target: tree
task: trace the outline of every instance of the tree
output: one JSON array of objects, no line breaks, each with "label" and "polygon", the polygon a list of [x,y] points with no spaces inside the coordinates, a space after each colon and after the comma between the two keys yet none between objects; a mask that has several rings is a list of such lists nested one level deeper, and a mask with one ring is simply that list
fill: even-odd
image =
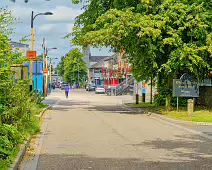
[{"label": "tree", "polygon": [[25,139],[39,131],[39,123],[36,117],[40,109],[38,104],[40,100],[35,100],[33,93],[29,93],[29,80],[20,80],[14,81],[14,72],[10,68],[11,65],[16,64],[22,64],[24,60],[21,53],[17,51],[13,51],[11,47],[11,43],[9,37],[13,32],[10,26],[16,22],[11,13],[7,8],[0,8],[0,142],[0,169],[8,169],[13,161],[15,154],[21,143],[23,143]]},{"label": "tree", "polygon": [[162,77],[158,85],[165,89],[166,103],[167,108],[170,107],[172,87],[172,79],[185,72],[190,74],[194,77],[199,79],[207,77],[209,69],[212,67],[210,58],[211,50],[211,30],[212,24],[211,19],[211,3],[207,0],[203,2],[199,0],[195,1],[177,0],[168,0],[158,1],[142,0],[136,7],[119,10],[117,9],[111,9],[100,15],[95,21],[95,23],[91,24],[88,29],[83,26],[83,19],[81,24],[75,24],[73,35],[74,39],[71,41],[75,44],[84,46],[91,45],[96,47],[103,46],[111,47],[114,52],[118,52],[125,51],[133,67],[133,73],[138,81],[156,77],[157,76]]},{"label": "tree", "polygon": [[65,72],[64,68],[65,66],[64,65],[64,61],[65,57],[63,56],[62,55],[61,60],[57,66],[58,74],[63,77],[64,77],[64,70]]},{"label": "tree", "polygon": [[69,53],[67,53],[64,59],[64,80],[68,82],[71,82],[71,84],[76,83],[78,82],[78,78],[81,84],[85,82],[84,81],[87,77],[87,71],[86,64],[83,59],[83,53],[80,52],[78,48],[74,48],[76,49],[72,49]]}]

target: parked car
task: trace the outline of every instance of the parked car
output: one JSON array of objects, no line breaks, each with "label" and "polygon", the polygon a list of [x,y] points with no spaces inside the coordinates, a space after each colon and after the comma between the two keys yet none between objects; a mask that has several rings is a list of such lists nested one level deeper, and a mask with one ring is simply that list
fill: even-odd
[{"label": "parked car", "polygon": [[56,86],[54,87],[59,88],[60,88],[60,82],[56,82]]},{"label": "parked car", "polygon": [[92,86],[89,84],[87,84],[85,88],[86,91],[88,91],[89,86]]},{"label": "parked car", "polygon": [[88,91],[95,91],[96,87],[96,85],[89,85],[88,87]]},{"label": "parked car", "polygon": [[105,90],[104,86],[99,86],[97,87],[96,87],[95,91],[96,95],[98,93],[103,93],[104,95],[105,91]]},{"label": "parked car", "polygon": [[61,85],[61,90],[64,90],[66,85],[70,83],[67,82],[62,82]]}]

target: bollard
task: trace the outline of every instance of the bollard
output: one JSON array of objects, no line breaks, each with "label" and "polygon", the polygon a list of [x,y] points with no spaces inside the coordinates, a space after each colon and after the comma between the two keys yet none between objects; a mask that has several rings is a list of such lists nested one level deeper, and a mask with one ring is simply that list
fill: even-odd
[{"label": "bollard", "polygon": [[145,93],[142,93],[142,102],[146,103],[145,102]]},{"label": "bollard", "polygon": [[188,103],[187,107],[188,113],[188,117],[193,117],[194,107],[194,100],[190,99],[188,99]]},{"label": "bollard", "polygon": [[136,94],[136,104],[139,104],[139,94]]}]

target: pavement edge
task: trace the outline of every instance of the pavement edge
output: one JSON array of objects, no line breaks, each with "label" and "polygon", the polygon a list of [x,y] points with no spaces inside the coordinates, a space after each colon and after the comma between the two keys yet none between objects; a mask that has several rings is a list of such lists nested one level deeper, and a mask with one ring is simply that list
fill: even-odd
[{"label": "pavement edge", "polygon": [[[21,145],[20,150],[15,160],[11,166],[10,166],[9,170],[17,170],[26,152],[26,150],[29,145],[32,138],[32,136],[31,136],[29,137],[28,137],[26,141],[25,140],[24,144]],[[41,120],[42,117],[45,112],[53,106],[50,105],[42,111],[39,116],[39,120]]]},{"label": "pavement edge", "polygon": [[[199,125],[208,126],[212,125],[212,123],[204,122],[197,122],[185,121],[176,119],[172,119],[167,117],[166,116],[151,112],[149,112],[145,113],[149,116],[153,116],[158,118],[161,119],[174,123],[178,123],[186,125],[190,124],[195,125]],[[122,103],[122,107],[124,107],[133,111],[134,111],[133,109],[135,108],[127,106],[126,107],[125,103]]]}]

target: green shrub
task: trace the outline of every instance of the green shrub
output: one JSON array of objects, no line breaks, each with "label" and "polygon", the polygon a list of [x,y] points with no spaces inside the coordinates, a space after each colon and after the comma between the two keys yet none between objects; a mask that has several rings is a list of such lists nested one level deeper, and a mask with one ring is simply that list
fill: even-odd
[{"label": "green shrub", "polygon": [[18,131],[14,126],[6,124],[1,124],[0,127],[0,159],[8,159],[8,158],[12,152],[14,148],[18,146],[18,144],[23,143],[23,137],[19,131],[18,133]]}]

